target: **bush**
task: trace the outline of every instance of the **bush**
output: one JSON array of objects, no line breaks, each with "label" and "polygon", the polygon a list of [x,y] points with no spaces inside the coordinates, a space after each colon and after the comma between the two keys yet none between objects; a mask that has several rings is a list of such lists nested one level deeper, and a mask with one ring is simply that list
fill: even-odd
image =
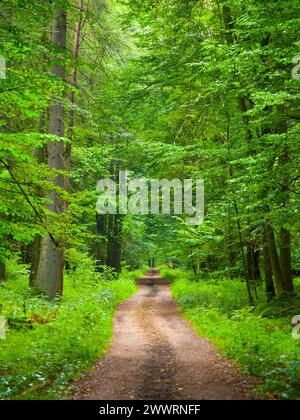
[{"label": "bush", "polygon": [[173,280],[180,278],[181,278],[187,274],[179,269],[174,269],[165,265],[162,266],[158,267],[158,268],[160,272],[160,276],[163,278]]},{"label": "bush", "polygon": [[225,313],[229,311],[241,308],[248,304],[248,298],[245,285],[242,281],[227,279],[203,281],[191,281],[179,279],[174,285],[173,290],[174,297],[178,299],[181,304],[186,307],[193,307],[198,305],[204,308],[218,308],[221,312]]},{"label": "bush", "polygon": [[66,393],[66,386],[70,380],[76,378],[81,371],[89,368],[108,346],[112,331],[112,319],[116,305],[133,294],[136,289],[135,285],[127,273],[118,280],[105,280],[87,264],[65,276],[65,289],[63,298],[61,303],[57,302],[51,303],[38,298],[33,298],[27,285],[28,281],[22,277],[7,282],[0,287],[0,301],[1,315],[6,317],[9,322],[6,340],[0,340],[0,399],[37,399],[42,398],[51,399],[62,398]]},{"label": "bush", "polygon": [[287,399],[300,398],[300,342],[292,338],[291,331],[291,316],[272,318],[266,318],[247,304],[247,296],[244,284],[239,281],[224,279],[216,281],[204,281],[196,282],[185,279],[179,279],[173,285],[172,290],[173,296],[177,299],[183,310],[184,315],[192,321],[195,326],[197,333],[211,339],[225,355],[235,360],[244,371],[257,376],[263,381],[258,388],[265,394],[271,390],[278,398]]}]

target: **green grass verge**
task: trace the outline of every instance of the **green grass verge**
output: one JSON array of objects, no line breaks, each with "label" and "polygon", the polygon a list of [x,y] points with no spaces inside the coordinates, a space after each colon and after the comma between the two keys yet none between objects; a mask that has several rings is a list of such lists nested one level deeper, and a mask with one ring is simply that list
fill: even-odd
[{"label": "green grass verge", "polygon": [[103,353],[109,344],[112,333],[112,320],[116,306],[135,292],[136,288],[134,281],[137,273],[126,273],[118,280],[106,280],[99,274],[94,273],[92,269],[83,267],[76,272],[66,275],[64,295],[61,303],[56,302],[51,304],[39,298],[31,297],[27,279],[25,275],[21,275],[4,283],[0,288],[0,301],[1,315],[5,317],[8,324],[8,328],[5,340],[0,340],[0,399],[59,399],[66,398],[70,389],[67,383],[77,378],[81,372],[89,368]]},{"label": "green grass verge", "polygon": [[[292,336],[291,318],[295,314],[300,314],[299,307],[291,310],[288,315],[282,308],[283,304],[275,301],[272,305],[263,304],[264,296],[263,290],[259,291],[259,301],[256,309],[248,307],[245,284],[238,280],[225,279],[204,281],[192,281],[186,276],[181,276],[172,285],[172,294],[178,301],[183,311],[184,316],[191,321],[199,335],[204,336],[213,341],[218,349],[226,356],[236,361],[243,371],[255,375],[261,379],[262,384],[258,386],[258,390],[266,397],[270,398],[274,395],[281,399],[300,399],[300,340],[295,340]],[[295,302],[299,303],[296,297],[291,307],[295,306]],[[295,281],[299,292],[300,282]],[[262,314],[268,313],[268,317]]]}]

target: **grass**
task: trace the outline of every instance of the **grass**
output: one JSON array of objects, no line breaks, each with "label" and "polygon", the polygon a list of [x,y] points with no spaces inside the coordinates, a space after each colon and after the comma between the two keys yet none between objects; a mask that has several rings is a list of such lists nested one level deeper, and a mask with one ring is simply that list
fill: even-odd
[{"label": "grass", "polygon": [[[224,355],[236,361],[243,371],[257,376],[261,381],[258,390],[264,397],[284,399],[300,399],[300,340],[295,340],[291,334],[292,330],[291,321],[293,315],[300,314],[299,300],[295,297],[292,302],[279,302],[275,300],[270,306],[264,302],[264,289],[258,290],[259,296],[256,308],[249,307],[244,283],[238,280],[227,279],[194,281],[185,274],[185,276],[179,275],[172,287],[172,294],[178,301],[183,311],[184,316],[192,322],[198,334],[209,338]],[[299,279],[295,282],[299,293],[300,291],[300,283]]]},{"label": "grass", "polygon": [[185,272],[178,269],[174,269],[166,265],[162,265],[158,267],[157,267],[160,272],[160,276],[165,279],[175,280],[176,279],[181,276],[185,276]]},{"label": "grass", "polygon": [[0,301],[1,315],[6,317],[8,327],[5,341],[0,339],[0,399],[61,399],[66,398],[70,389],[68,383],[78,377],[80,373],[92,366],[108,347],[112,333],[112,320],[116,306],[135,292],[136,288],[133,280],[139,274],[125,272],[119,280],[113,280],[95,272],[90,264],[82,264],[78,270],[66,275],[64,295],[61,302],[48,303],[40,298],[31,297],[27,277],[27,273],[22,270],[0,287]]}]

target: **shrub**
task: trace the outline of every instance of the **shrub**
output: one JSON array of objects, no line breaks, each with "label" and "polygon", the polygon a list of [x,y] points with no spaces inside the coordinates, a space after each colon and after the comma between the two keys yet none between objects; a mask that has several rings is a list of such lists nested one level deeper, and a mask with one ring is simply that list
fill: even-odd
[{"label": "shrub", "polygon": [[131,295],[137,289],[127,273],[118,280],[102,280],[100,273],[95,273],[88,264],[84,267],[80,267],[65,276],[65,289],[62,302],[50,303],[39,298],[31,297],[27,279],[22,278],[10,280],[0,287],[0,299],[1,315],[5,316],[7,320],[14,320],[15,324],[8,325],[6,340],[0,340],[0,399],[17,399],[60,398],[65,395],[67,383],[72,379],[76,378],[80,372],[90,367],[108,346],[112,331],[112,322],[113,314],[117,304]]},{"label": "shrub", "polygon": [[[247,304],[247,297],[244,284],[237,280],[224,279],[216,281],[201,281],[197,282],[186,279],[179,279],[172,285],[172,292],[182,308],[185,316],[192,321],[195,326],[197,333],[211,339],[225,355],[235,360],[244,371],[256,375],[261,379],[262,383],[258,388],[264,393],[271,391],[279,398],[286,399],[300,398],[300,342],[292,338],[291,331],[291,316],[271,318],[264,317],[256,310]],[[263,290],[259,295],[262,303]]]}]

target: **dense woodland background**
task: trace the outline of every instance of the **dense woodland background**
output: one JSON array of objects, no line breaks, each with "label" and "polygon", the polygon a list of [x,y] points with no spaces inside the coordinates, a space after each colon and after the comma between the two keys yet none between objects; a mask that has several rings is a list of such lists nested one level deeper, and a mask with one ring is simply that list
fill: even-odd
[{"label": "dense woodland background", "polygon": [[[65,302],[72,301],[79,314],[90,304],[89,317],[97,305],[90,300],[97,295],[97,302],[108,302],[110,318],[115,305],[134,291],[130,271],[144,268],[150,258],[156,258],[157,265],[165,264],[166,275],[171,276],[180,268],[180,277],[189,276],[186,284],[177,283],[174,295],[188,294],[182,305],[201,305],[195,297],[200,292],[213,305],[215,292],[190,290],[205,281],[218,281],[220,297],[230,303],[233,295],[246,293],[242,302],[225,305],[215,301],[215,306],[227,311],[260,307],[267,316],[287,317],[266,327],[277,331],[280,345],[265,379],[277,377],[272,386],[286,399],[299,393],[299,352],[295,340],[289,342],[291,354],[284,363],[284,339],[290,340],[290,318],[300,310],[295,278],[300,272],[299,186],[300,174],[300,80],[292,76],[293,59],[300,51],[300,5],[298,0],[122,0],[58,0],[38,2],[30,0],[2,0],[0,4],[0,55],[6,59],[6,79],[0,80],[0,315],[6,316],[10,323],[12,341],[3,342],[3,355],[23,340],[28,328],[33,328],[35,337],[28,338],[28,348],[41,337],[60,311],[67,319],[70,312]],[[97,181],[104,178],[117,179],[119,170],[129,170],[132,177],[205,179],[205,222],[196,227],[187,225],[184,217],[128,215],[96,215]],[[25,368],[25,338],[24,360],[16,353],[3,356],[3,375],[0,368],[0,387],[3,397],[22,394],[31,384],[45,388],[54,382],[58,387],[73,375],[72,366],[63,379],[54,375],[59,370],[56,364],[40,373],[39,361],[28,374]],[[96,358],[98,342],[93,342],[93,351],[85,349],[86,365]],[[231,357],[256,351],[245,344],[234,352],[231,342]],[[266,360],[257,365],[260,356],[258,349],[254,373],[259,374]],[[267,353],[268,339],[265,334],[261,358]],[[61,321],[61,330],[57,331],[56,346],[66,325]],[[51,364],[43,351],[45,340],[37,353]],[[61,351],[69,352],[75,342],[69,342]],[[60,303],[66,277],[66,300]],[[279,331],[283,322],[285,329],[281,337]],[[13,365],[20,374],[10,373]],[[53,304],[47,304],[44,294]],[[120,275],[120,283],[113,281]]]}]

